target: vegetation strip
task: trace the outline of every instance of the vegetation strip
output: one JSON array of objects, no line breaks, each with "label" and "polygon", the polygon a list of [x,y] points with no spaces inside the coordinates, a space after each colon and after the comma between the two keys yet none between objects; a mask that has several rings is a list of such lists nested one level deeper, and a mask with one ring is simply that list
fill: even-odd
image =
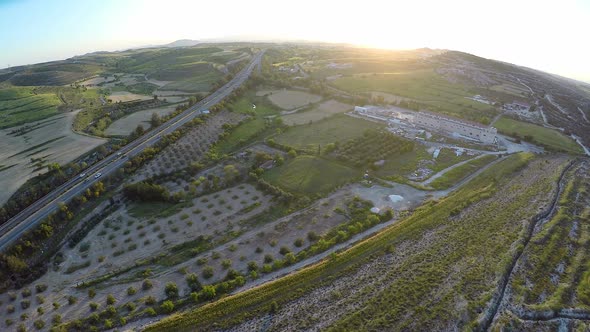
[{"label": "vegetation strip", "polygon": [[539,221],[547,218],[553,214],[559,197],[563,189],[563,182],[565,175],[575,163],[575,161],[571,161],[562,171],[557,182],[558,189],[556,191],[552,199],[550,206],[544,211],[535,216],[528,225],[523,242],[510,264],[507,270],[503,275],[496,291],[493,297],[491,306],[475,331],[488,331],[501,303],[504,298],[505,291],[515,266],[522,255],[532,236],[536,225]]}]

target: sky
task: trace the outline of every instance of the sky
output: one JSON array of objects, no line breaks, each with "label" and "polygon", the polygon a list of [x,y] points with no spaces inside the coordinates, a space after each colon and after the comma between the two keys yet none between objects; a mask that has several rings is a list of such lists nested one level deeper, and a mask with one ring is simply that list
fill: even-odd
[{"label": "sky", "polygon": [[198,1],[180,0],[153,1],[149,0],[77,0],[0,0],[0,68],[62,59],[95,51],[111,51],[146,45],[164,44],[180,39],[236,38],[246,36],[258,40],[271,38],[350,43],[362,46],[397,49],[411,49],[424,47],[457,50],[533,68],[585,81],[590,83],[590,45],[589,41],[590,0],[444,0],[364,0],[360,1],[306,0],[291,1],[253,0]]}]

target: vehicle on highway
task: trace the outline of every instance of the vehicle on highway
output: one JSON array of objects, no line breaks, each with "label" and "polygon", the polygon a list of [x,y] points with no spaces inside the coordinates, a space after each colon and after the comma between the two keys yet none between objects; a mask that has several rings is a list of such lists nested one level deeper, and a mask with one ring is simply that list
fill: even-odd
[{"label": "vehicle on highway", "polygon": [[81,175],[78,177],[83,178],[86,176],[86,173],[81,173],[83,174],[79,174]]},{"label": "vehicle on highway", "polygon": [[119,152],[118,151],[117,156],[121,156],[122,154],[123,153]]},{"label": "vehicle on highway", "polygon": [[103,174],[99,172],[100,173],[96,173],[94,177],[94,178],[98,178]]}]

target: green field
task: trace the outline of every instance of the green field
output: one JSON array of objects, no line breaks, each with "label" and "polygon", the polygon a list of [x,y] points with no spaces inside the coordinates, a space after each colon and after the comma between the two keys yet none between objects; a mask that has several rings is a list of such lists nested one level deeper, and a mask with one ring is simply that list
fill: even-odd
[{"label": "green field", "polygon": [[502,116],[494,125],[501,133],[512,136],[516,132],[520,138],[527,136],[533,138],[533,143],[538,143],[552,149],[566,152],[579,154],[583,153],[582,148],[573,140],[569,137],[555,130],[532,124],[511,119]]},{"label": "green field", "polygon": [[492,161],[496,159],[496,155],[486,155],[486,156],[472,160],[445,173],[441,176],[430,183],[431,187],[437,190],[447,189],[464,179]]},{"label": "green field", "polygon": [[49,117],[58,113],[58,107],[61,103],[56,93],[38,93],[32,88],[11,87],[0,90],[0,128],[8,128],[34,121],[40,120]]},{"label": "green field", "polygon": [[263,178],[273,184],[281,187],[288,191],[298,193],[311,195],[328,193],[334,188],[350,181],[360,176],[360,172],[352,169],[324,159],[311,156],[304,155],[288,161],[284,164],[264,173]]},{"label": "green field", "polygon": [[[449,197],[422,207],[409,217],[394,224],[377,235],[359,243],[352,248],[312,266],[250,290],[221,299],[211,304],[165,318],[145,331],[177,331],[224,329],[251,318],[267,315],[273,303],[281,307],[323,285],[327,286],[388,252],[394,257],[395,264],[387,263],[387,268],[378,278],[384,289],[362,283],[353,287],[358,291],[337,300],[344,307],[350,303],[362,303],[361,307],[357,306],[330,326],[328,330],[341,331],[374,330],[435,330],[442,325],[457,324],[465,330],[473,330],[479,312],[483,311],[494,289],[498,271],[504,271],[512,255],[512,246],[519,238],[522,225],[516,221],[538,213],[530,205],[531,200],[548,194],[552,183],[559,175],[555,169],[549,174],[522,191],[509,189],[523,177],[512,175],[529,164],[534,157],[530,154],[518,154],[511,156],[487,170]],[[453,211],[464,209],[472,205],[475,213],[459,218],[453,218]],[[398,247],[414,243],[425,243],[421,247],[398,254]],[[289,326],[303,327],[308,317],[302,317],[300,321],[290,321]],[[497,198],[508,195],[506,202]],[[461,309],[457,311],[456,306],[460,303]],[[425,232],[430,235],[423,240]]]},{"label": "green field", "polygon": [[224,154],[232,152],[258,136],[267,129],[266,120],[262,118],[254,118],[239,125],[229,133],[229,135],[218,142],[215,146],[216,151],[221,154]]},{"label": "green field", "polygon": [[[245,96],[240,98],[229,106],[231,110],[236,112],[246,114],[250,114],[253,110],[257,116],[267,116],[276,115],[280,112],[272,105],[262,97],[257,97],[251,92]],[[254,103],[256,105],[256,109],[251,108]]]},{"label": "green field", "polygon": [[367,129],[372,129],[385,128],[384,124],[354,118],[344,115],[336,115],[329,118],[309,124],[294,127],[290,127],[287,131],[275,137],[276,142],[301,149],[309,149],[317,152],[318,145],[324,145],[329,143],[342,142],[354,138],[360,137]]}]

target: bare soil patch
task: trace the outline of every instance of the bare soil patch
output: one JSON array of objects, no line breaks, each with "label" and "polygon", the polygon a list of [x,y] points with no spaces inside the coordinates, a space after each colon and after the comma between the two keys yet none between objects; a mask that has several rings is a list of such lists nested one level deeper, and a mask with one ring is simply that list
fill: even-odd
[{"label": "bare soil patch", "polygon": [[129,115],[117,120],[110,125],[105,131],[105,135],[114,135],[125,136],[130,134],[140,124],[146,129],[151,128],[151,122],[150,122],[153,112],[161,116],[167,115],[175,110],[175,105],[166,107],[151,109],[135,112]]},{"label": "bare soil patch", "polygon": [[16,165],[0,172],[0,203],[4,203],[17,189],[29,179],[41,173],[46,173],[47,167],[39,169],[31,162],[31,158],[42,158],[46,163],[54,163],[65,164],[75,159],[81,155],[106,142],[106,140],[79,134],[72,132],[71,128],[76,112],[63,113],[41,121],[32,122],[27,125],[34,129],[23,135],[17,136],[10,134],[15,128],[0,130],[0,165],[8,166]]},{"label": "bare soil patch", "polygon": [[283,109],[289,110],[307,105],[313,104],[318,102],[323,98],[320,96],[301,91],[293,90],[288,90],[284,89],[284,90],[263,91],[259,91],[255,94],[258,96],[267,96],[270,101],[277,106]]}]

